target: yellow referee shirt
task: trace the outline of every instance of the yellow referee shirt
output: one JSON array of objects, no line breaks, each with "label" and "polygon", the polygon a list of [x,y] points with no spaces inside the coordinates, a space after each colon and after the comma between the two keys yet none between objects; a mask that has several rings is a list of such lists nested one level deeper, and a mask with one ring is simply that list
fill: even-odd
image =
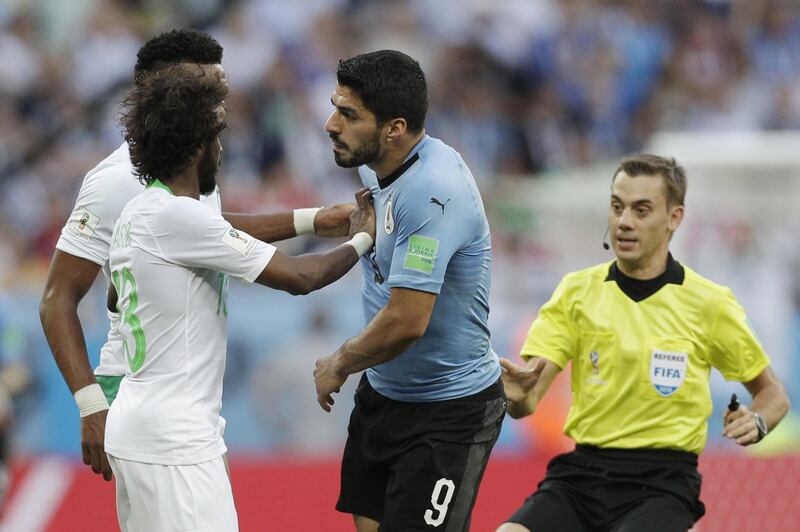
[{"label": "yellow referee shirt", "polygon": [[769,360],[747,322],[746,314],[729,289],[715,284],[670,257],[665,273],[653,280],[638,281],[622,275],[614,261],[566,275],[531,326],[521,353],[524,359],[540,355],[562,368],[572,360],[571,380],[573,401],[564,429],[565,433],[578,443],[609,448],[666,448],[700,453],[706,444],[707,420],[712,411],[709,383],[710,367],[716,367],[727,380],[746,382],[756,378],[769,364]]}]

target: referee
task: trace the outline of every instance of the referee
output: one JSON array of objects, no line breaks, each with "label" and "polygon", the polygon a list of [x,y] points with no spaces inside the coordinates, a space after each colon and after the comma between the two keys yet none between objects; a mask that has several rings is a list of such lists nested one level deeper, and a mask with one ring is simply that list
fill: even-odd
[{"label": "referee", "polygon": [[497,532],[613,530],[684,531],[690,529],[706,510],[699,499],[701,483],[696,461],[706,442],[708,419],[712,411],[709,384],[710,369],[715,366],[727,380],[741,381],[752,396],[752,405],[725,412],[724,435],[744,447],[758,442],[778,424],[789,408],[788,396],[772,371],[768,357],[748,324],[746,314],[729,289],[711,282],[675,260],[669,252],[669,240],[683,219],[686,182],[684,170],[672,159],[651,155],[636,155],[623,160],[614,174],[608,215],[609,233],[617,260],[566,275],[531,326],[520,356],[528,362],[524,368],[501,358],[510,415],[517,418],[531,414],[559,371],[571,361],[573,402],[563,431],[577,443],[574,451],[556,457],[549,463],[545,480]]}]

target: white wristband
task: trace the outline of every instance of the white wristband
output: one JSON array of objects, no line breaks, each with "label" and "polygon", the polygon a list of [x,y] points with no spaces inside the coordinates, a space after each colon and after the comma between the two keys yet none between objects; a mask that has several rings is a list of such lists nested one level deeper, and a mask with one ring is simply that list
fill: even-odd
[{"label": "white wristband", "polygon": [[99,384],[95,383],[84,387],[74,393],[74,397],[80,411],[80,417],[82,418],[100,411],[109,409],[109,404]]},{"label": "white wristband", "polygon": [[315,234],[314,220],[317,213],[321,208],[303,208],[301,209],[294,209],[293,214],[293,222],[296,233],[296,235]]},{"label": "white wristband", "polygon": [[373,239],[368,233],[364,232],[359,232],[353,236],[350,240],[344,243],[346,245],[351,245],[356,251],[360,257],[367,253],[373,246]]}]

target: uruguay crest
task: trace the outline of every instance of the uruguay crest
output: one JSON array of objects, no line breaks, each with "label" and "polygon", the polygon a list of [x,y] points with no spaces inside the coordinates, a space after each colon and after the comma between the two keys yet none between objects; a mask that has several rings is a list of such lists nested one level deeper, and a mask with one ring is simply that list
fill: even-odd
[{"label": "uruguay crest", "polygon": [[658,350],[653,350],[651,354],[650,367],[649,375],[651,383],[655,389],[661,396],[666,397],[671,395],[678,390],[685,380],[688,369],[688,354],[679,352],[670,352]]},{"label": "uruguay crest", "polygon": [[386,235],[391,235],[394,229],[394,222],[392,210],[393,203],[391,197],[390,197],[386,205],[386,208],[384,222],[384,227]]}]

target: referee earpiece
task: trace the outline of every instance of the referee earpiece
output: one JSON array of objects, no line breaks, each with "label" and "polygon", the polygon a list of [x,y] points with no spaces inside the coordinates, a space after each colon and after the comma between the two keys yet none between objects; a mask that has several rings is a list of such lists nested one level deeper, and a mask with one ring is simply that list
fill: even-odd
[{"label": "referee earpiece", "polygon": [[610,227],[607,227],[606,231],[603,238],[603,242],[602,245],[605,250],[609,250],[610,246],[607,241],[607,237],[609,233]]}]

